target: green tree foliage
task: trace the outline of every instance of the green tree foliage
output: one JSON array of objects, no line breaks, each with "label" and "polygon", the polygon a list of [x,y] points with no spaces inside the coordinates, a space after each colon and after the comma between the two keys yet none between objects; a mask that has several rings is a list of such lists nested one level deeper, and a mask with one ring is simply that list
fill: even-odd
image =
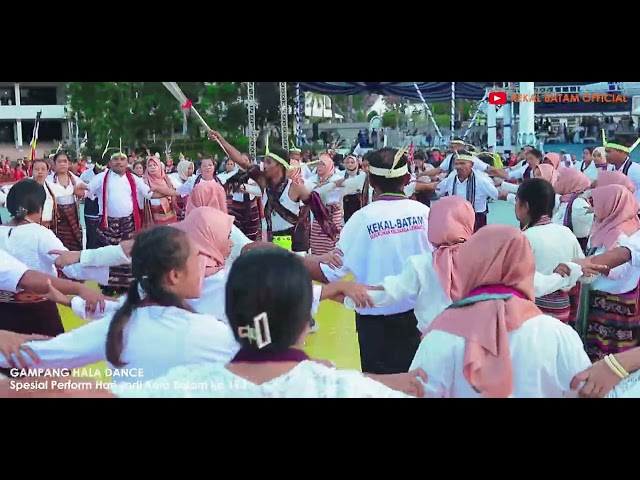
[{"label": "green tree foliage", "polygon": [[[165,143],[173,140],[172,152],[193,156],[200,151],[207,153],[222,153],[216,143],[208,141],[198,121],[191,114],[188,119],[188,134],[186,138],[182,136],[184,116],[177,101],[160,82],[69,82],[67,88],[72,120],[77,112],[80,131],[88,133],[87,153],[92,156],[101,153],[109,138],[111,147],[117,148],[121,137],[124,148],[141,150],[147,147],[152,151],[164,151]],[[219,130],[235,145],[243,151],[249,150],[246,136],[247,118],[247,91],[245,82],[180,82],[179,86],[196,107],[211,128]],[[279,84],[275,82],[256,82],[255,89],[258,106],[256,114],[256,126],[260,131],[269,125],[280,127],[280,103]],[[288,135],[291,137],[295,102],[295,86],[289,83],[287,91],[291,115]]]}]

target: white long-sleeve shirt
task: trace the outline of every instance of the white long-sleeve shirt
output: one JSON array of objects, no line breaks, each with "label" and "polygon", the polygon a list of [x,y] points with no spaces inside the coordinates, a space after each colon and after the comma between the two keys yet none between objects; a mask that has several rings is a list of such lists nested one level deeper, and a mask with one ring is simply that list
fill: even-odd
[{"label": "white long-sleeve shirt", "polygon": [[[128,364],[120,370],[109,363],[108,368],[114,372],[113,377],[114,382],[132,382],[128,375],[132,371],[141,375],[134,378],[134,382],[138,380],[147,381],[161,376],[176,366],[210,362],[229,362],[237,352],[240,347],[228,325],[212,316],[193,313],[174,307],[149,306],[135,309],[124,332],[124,347],[121,359]],[[101,319],[46,341],[29,342],[25,344],[36,354],[40,361],[37,365],[29,358],[25,357],[25,361],[33,368],[46,369],[79,368],[106,360],[105,346],[112,314]],[[9,365],[4,355],[0,354],[0,368],[8,368]]]},{"label": "white long-sleeve shirt", "polygon": [[[552,317],[545,315],[540,315],[527,321],[519,328],[509,333],[509,346],[513,367],[513,376],[514,388],[511,398],[560,398],[570,395],[570,382],[574,376],[590,367],[591,363],[584,349],[581,339],[573,328]],[[425,385],[425,398],[482,398],[468,382],[463,373],[466,339],[437,329],[425,334],[409,370],[421,368],[427,373],[428,379]]]}]

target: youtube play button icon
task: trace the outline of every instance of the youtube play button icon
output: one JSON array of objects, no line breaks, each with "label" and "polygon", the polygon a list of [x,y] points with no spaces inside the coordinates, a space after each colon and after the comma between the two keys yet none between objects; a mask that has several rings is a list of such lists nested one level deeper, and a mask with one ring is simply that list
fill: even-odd
[{"label": "youtube play button icon", "polygon": [[489,104],[494,105],[505,105],[507,102],[507,96],[506,92],[490,92],[488,100]]}]

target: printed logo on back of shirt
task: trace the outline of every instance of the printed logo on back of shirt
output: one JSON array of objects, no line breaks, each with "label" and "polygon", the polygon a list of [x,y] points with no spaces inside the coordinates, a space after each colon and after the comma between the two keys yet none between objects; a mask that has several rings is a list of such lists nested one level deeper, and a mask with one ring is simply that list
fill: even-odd
[{"label": "printed logo on back of shirt", "polygon": [[425,219],[421,216],[408,216],[391,220],[387,220],[373,223],[368,225],[367,228],[368,233],[371,239],[389,235],[393,235],[416,230],[423,230],[425,223]]}]

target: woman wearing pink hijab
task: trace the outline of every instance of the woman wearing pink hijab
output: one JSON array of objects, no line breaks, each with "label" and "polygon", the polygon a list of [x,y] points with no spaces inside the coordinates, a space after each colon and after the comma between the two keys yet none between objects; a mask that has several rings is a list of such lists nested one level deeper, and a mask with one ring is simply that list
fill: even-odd
[{"label": "woman wearing pink hijab", "polygon": [[228,212],[227,197],[224,188],[218,182],[201,182],[194,186],[187,203],[186,211],[186,215],[196,208],[203,207],[211,207],[226,213]]},{"label": "woman wearing pink hijab", "polygon": [[553,186],[556,182],[559,174],[557,170],[555,170],[553,166],[548,164],[541,164],[536,166],[534,170],[534,177],[539,178],[549,181]]},{"label": "woman wearing pink hijab", "polygon": [[628,176],[619,171],[609,171],[603,170],[598,173],[598,177],[596,183],[596,187],[601,187],[609,185],[621,185],[626,188],[632,193],[635,193],[635,186]]},{"label": "woman wearing pink hijab", "polygon": [[561,160],[559,155],[555,152],[551,152],[546,154],[545,155],[541,163],[542,164],[547,164],[552,166],[556,171],[559,170]]},{"label": "woman wearing pink hijab", "polygon": [[470,202],[458,196],[447,196],[433,203],[428,219],[428,240],[436,248],[434,252],[408,257],[401,274],[393,276],[387,276],[382,284],[371,289],[370,296],[376,307],[385,307],[405,300],[412,297],[416,298],[414,312],[418,322],[418,329],[423,332],[435,317],[445,309],[453,299],[459,298],[458,288],[452,277],[453,260],[461,244],[467,241],[474,232],[475,212]]},{"label": "woman wearing pink hijab", "polygon": [[[144,219],[147,226],[152,225],[167,225],[178,221],[177,212],[177,206],[174,198],[170,197],[163,197],[158,199],[145,200]],[[153,189],[154,187],[169,188],[173,190],[173,184],[170,179],[166,174],[164,165],[158,158],[152,156],[147,159],[146,171],[143,176],[144,181]]]},{"label": "woman wearing pink hijab", "polygon": [[[311,225],[310,242],[310,247],[312,255],[322,255],[334,250],[339,238],[339,234],[342,229],[342,192],[334,190],[321,196],[322,201],[325,205],[329,213],[328,221],[335,226],[337,233],[336,237],[332,240],[324,231],[320,224],[315,219]],[[336,174],[334,162],[332,158],[329,154],[321,154],[315,175],[308,179],[309,188],[314,190],[339,180],[343,179],[342,175]]]},{"label": "woman wearing pink hijab", "polygon": [[590,187],[592,181],[583,173],[577,169],[562,169],[559,174],[554,186],[556,194],[560,196],[560,203],[555,212],[553,218],[553,223],[563,225],[570,229],[575,235],[584,251],[586,250],[589,235],[593,222],[593,213],[588,202],[582,197]]},{"label": "woman wearing pink hijab", "polygon": [[572,328],[542,313],[534,303],[534,285],[535,261],[528,239],[515,227],[500,225],[489,225],[476,233],[458,249],[453,262],[453,275],[462,297],[434,319],[426,332],[410,368],[423,368],[429,377],[425,385],[425,396],[435,398],[555,398],[564,396],[569,392],[571,379],[590,365],[580,338]]},{"label": "woman wearing pink hijab", "polygon": [[[609,354],[616,354],[640,345],[640,267],[627,263],[611,270],[607,276],[598,276],[591,285],[588,316],[587,351],[592,360],[598,360]],[[590,237],[590,254],[600,254],[638,240],[640,236],[640,221],[637,216],[638,204],[633,193],[621,185],[608,185],[592,189],[592,195],[595,218]]]}]

